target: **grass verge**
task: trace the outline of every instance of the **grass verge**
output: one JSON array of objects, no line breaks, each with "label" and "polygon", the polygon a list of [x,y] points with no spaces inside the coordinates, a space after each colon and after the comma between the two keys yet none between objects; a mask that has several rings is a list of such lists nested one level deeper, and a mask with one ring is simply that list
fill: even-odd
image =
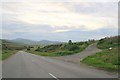
[{"label": "grass verge", "polygon": [[43,56],[48,56],[52,57],[57,56],[61,56],[73,54],[73,52],[71,51],[64,51],[52,52],[42,52],[31,50],[29,51],[27,51],[27,52],[38,55]]},{"label": "grass verge", "polygon": [[3,56],[1,57],[0,58],[0,60],[4,60],[8,58],[17,52],[17,50],[3,50],[1,55],[0,53],[0,56]]},{"label": "grass verge", "polygon": [[59,49],[49,51],[47,52],[36,51],[36,49],[34,48],[29,49],[31,50],[27,50],[27,52],[31,52],[30,53],[39,55],[44,56],[50,56],[50,57],[54,56],[52,57],[57,56],[62,56],[75,54],[83,51],[83,49],[84,51],[86,47],[87,47],[89,46],[85,44],[81,46],[80,45],[79,49],[72,51],[66,50],[64,49],[62,50],[58,48]]},{"label": "grass verge", "polygon": [[111,50],[111,51],[107,49],[106,49],[91,56],[89,56],[81,61],[82,62],[95,67],[103,69],[110,71],[118,71],[118,66],[120,63],[120,58],[118,58],[118,48],[115,48]]}]

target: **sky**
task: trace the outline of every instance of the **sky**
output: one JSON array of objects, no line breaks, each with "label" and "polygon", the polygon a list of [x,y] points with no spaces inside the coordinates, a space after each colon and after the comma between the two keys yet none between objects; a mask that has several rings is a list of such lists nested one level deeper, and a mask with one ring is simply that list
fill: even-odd
[{"label": "sky", "polygon": [[22,38],[34,40],[42,40],[61,41],[67,41],[71,39],[71,40],[76,41],[84,41],[90,39],[99,39],[108,36],[114,36],[118,34],[118,4],[117,0],[113,2],[112,0],[105,0],[100,2],[96,0],[91,1],[91,2],[88,0],[83,1],[77,0],[72,0],[70,1],[66,0],[66,1],[52,0],[47,2],[47,0],[43,1],[36,2],[37,0],[32,1],[32,0],[26,1],[28,0],[21,0],[21,2],[20,2],[13,0],[11,2],[6,0],[3,0],[1,4],[0,5],[0,9],[2,13],[0,15],[1,15],[0,19],[1,19],[0,27],[1,27],[0,31],[2,31],[2,33],[1,34],[3,39],[11,39]]}]

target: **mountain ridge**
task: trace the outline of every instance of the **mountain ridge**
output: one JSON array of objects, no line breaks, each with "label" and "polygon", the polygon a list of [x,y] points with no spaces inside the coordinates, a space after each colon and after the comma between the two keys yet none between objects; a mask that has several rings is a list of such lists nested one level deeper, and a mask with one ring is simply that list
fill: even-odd
[{"label": "mountain ridge", "polygon": [[57,44],[64,43],[62,42],[56,41],[44,40],[36,41],[22,38],[15,38],[17,39],[13,39],[9,41],[19,43],[30,45],[44,45]]}]

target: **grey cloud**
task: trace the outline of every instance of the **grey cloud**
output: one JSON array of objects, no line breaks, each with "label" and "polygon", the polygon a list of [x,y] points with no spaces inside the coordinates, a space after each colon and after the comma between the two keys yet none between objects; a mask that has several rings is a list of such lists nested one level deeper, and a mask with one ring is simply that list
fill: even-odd
[{"label": "grey cloud", "polygon": [[104,16],[104,17],[107,16],[116,15],[118,10],[118,5],[117,7],[118,3],[116,2],[90,2],[82,3],[84,2],[79,2],[77,3],[66,3],[68,8],[69,8],[74,11],[80,13],[91,15]]}]

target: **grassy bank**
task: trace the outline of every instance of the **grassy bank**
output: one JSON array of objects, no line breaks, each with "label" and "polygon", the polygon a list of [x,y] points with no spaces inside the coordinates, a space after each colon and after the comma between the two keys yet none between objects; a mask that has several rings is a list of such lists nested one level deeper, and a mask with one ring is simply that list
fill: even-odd
[{"label": "grassy bank", "polygon": [[84,59],[83,60],[82,62],[87,64],[93,66],[103,69],[111,71],[117,71],[118,70],[118,66],[120,63],[118,60],[118,49],[116,48],[112,49],[111,51],[107,50],[103,50],[102,52],[99,52],[95,54]]},{"label": "grassy bank", "polygon": [[83,42],[80,42],[76,43],[67,43],[63,44],[51,45],[46,46],[42,48],[38,47],[39,48],[31,48],[26,51],[28,52],[39,55],[44,56],[61,56],[70,55],[81,52],[81,51],[85,50],[85,48],[89,45],[93,43],[89,42],[91,43]]},{"label": "grassy bank", "polygon": [[1,41],[2,46],[0,46],[0,60],[4,60],[8,58],[17,52],[17,51],[25,49],[25,45],[12,42],[11,42],[8,40],[1,40],[2,42]]},{"label": "grassy bank", "polygon": [[83,49],[75,52],[76,51],[57,51],[49,52],[45,52],[35,51],[34,49],[32,50],[32,49],[28,51],[27,49],[27,52],[31,52],[30,53],[39,55],[44,56],[52,56],[50,57],[55,56],[62,56],[75,54],[75,53],[83,51]]},{"label": "grassy bank", "polygon": [[55,56],[63,56],[67,55],[76,54],[74,52],[70,51],[62,51],[50,52],[41,52],[33,50],[30,50],[26,52],[30,52],[30,53],[39,55],[44,56],[52,56],[50,57]]},{"label": "grassy bank", "polygon": [[[120,56],[118,56],[118,51],[120,48],[119,49],[120,43],[119,45],[118,37],[116,36],[114,37],[110,37],[104,38],[100,40],[99,41],[97,45],[98,48],[102,49],[102,51],[90,56],[89,56],[81,61],[82,62],[89,65],[102,69],[110,71],[118,71],[118,67],[120,64]],[[109,50],[110,46],[112,49],[113,50]]]},{"label": "grassy bank", "polygon": [[17,52],[17,50],[3,50],[1,55],[0,56],[2,56],[0,59],[0,60],[4,60],[8,58]]}]

